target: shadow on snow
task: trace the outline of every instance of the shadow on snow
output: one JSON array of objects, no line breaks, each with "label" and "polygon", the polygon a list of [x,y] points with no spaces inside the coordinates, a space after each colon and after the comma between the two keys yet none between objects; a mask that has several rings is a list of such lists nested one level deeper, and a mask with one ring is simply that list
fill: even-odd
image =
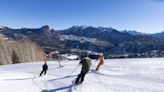
[{"label": "shadow on snow", "polygon": [[70,85],[68,86],[62,87],[54,89],[50,89],[46,90],[47,89],[40,91],[43,92],[54,92],[63,90],[67,90],[63,92],[72,92],[72,85]]}]

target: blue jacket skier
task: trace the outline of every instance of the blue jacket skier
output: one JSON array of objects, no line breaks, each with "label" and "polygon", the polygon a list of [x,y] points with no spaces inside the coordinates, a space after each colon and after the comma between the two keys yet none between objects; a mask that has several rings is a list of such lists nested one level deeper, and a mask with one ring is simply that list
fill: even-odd
[{"label": "blue jacket skier", "polygon": [[40,74],[40,76],[42,76],[43,72],[45,76],[48,69],[48,66],[46,60],[43,66],[42,65],[42,70]]}]

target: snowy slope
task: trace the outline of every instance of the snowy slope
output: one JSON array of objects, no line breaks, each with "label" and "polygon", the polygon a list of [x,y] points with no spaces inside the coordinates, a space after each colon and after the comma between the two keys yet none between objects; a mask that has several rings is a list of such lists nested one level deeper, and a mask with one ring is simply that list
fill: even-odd
[{"label": "snowy slope", "polygon": [[99,72],[95,72],[92,70],[96,68],[97,62],[98,61],[92,60],[92,65],[91,70],[86,76],[84,83],[81,85],[72,90],[72,80],[76,78],[76,76],[80,71],[80,66],[73,72],[75,68],[79,61],[64,61],[62,62],[64,66],[65,67],[58,67],[58,62],[53,61],[49,61],[48,63],[49,67],[48,73],[46,76],[38,77],[39,73],[40,73],[43,62],[26,63],[22,64],[8,65],[1,65],[0,68],[0,92],[164,92],[163,87],[164,89],[164,58],[153,58],[149,59],[115,59],[105,60],[105,63],[101,68]]}]

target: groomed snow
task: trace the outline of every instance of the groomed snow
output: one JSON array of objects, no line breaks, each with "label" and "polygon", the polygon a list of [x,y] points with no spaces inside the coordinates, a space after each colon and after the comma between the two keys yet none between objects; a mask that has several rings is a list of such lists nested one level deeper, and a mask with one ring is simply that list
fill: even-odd
[{"label": "groomed snow", "polygon": [[45,62],[38,62],[28,63],[9,65],[1,65],[0,68],[0,92],[164,92],[164,58],[148,58],[146,59],[113,59],[105,60],[105,64],[101,67],[99,72],[94,72],[93,70],[95,69],[98,62],[94,60],[92,60],[92,65],[91,70],[86,76],[84,83],[81,85],[76,87],[76,89],[72,89],[72,80],[76,78],[76,76],[80,71],[80,66],[76,68],[76,69],[73,73],[73,71],[78,64],[79,60],[66,61],[62,61],[62,63],[64,67],[57,67],[59,66],[58,62],[54,61],[50,61],[48,62],[49,68],[47,75],[40,77],[38,77],[41,70],[42,64]]}]

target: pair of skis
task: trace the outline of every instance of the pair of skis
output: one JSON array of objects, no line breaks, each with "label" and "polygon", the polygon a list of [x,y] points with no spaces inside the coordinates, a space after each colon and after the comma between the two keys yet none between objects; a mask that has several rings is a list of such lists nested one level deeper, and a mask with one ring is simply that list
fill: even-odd
[{"label": "pair of skis", "polygon": [[76,89],[78,88],[76,87],[81,85],[81,83],[77,84],[75,83],[76,79],[72,81],[72,89]]},{"label": "pair of skis", "polygon": [[[72,89],[76,89],[78,88],[76,87],[81,85],[81,83],[77,84],[75,83],[76,79],[75,78],[72,82]],[[95,70],[91,70],[91,72],[95,73],[99,73],[99,72]]]}]

